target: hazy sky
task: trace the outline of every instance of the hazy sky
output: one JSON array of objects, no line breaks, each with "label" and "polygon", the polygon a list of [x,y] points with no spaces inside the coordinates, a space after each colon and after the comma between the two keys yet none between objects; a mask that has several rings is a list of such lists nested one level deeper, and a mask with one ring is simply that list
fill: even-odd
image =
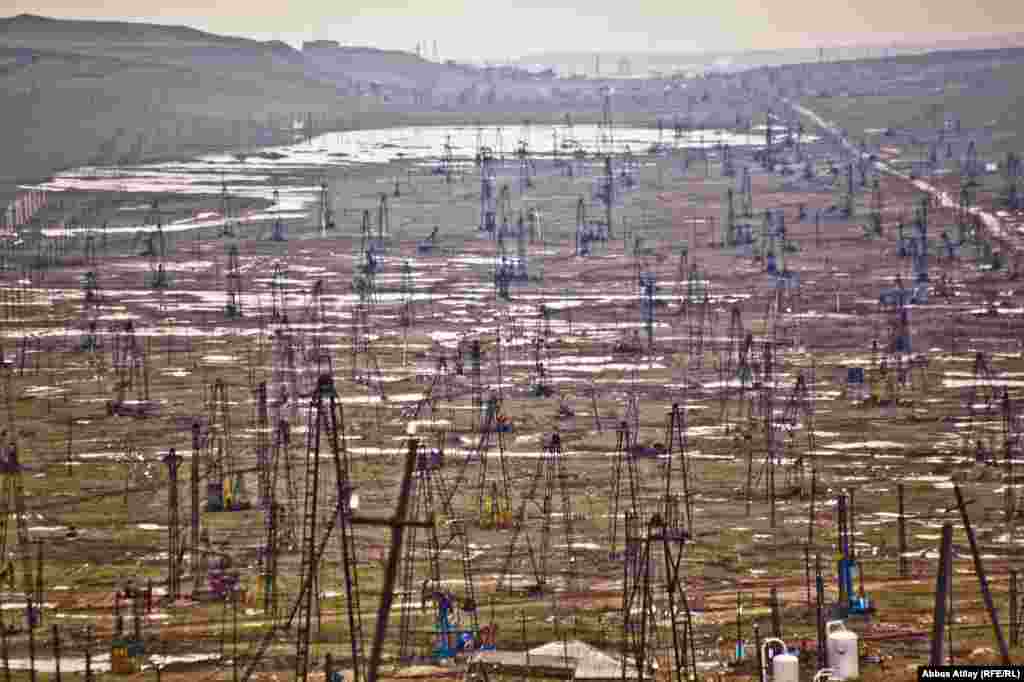
[{"label": "hazy sky", "polygon": [[280,0],[274,3],[257,0],[179,0],[175,3],[147,0],[0,0],[0,16],[27,13],[70,18],[109,19],[184,24],[217,33],[287,41],[298,47],[303,40],[330,38],[346,43],[410,50],[419,42],[427,43],[431,53],[436,39],[441,57],[462,59],[515,57],[543,50],[576,51],[674,51],[798,47],[954,37],[1024,30],[1024,3],[1019,0],[978,0],[968,3],[945,0],[852,0],[849,4],[832,0],[783,0],[778,3],[759,3],[748,0],[708,0],[698,3],[675,0],[577,0],[556,8],[541,0],[517,0],[512,3],[496,0]]}]

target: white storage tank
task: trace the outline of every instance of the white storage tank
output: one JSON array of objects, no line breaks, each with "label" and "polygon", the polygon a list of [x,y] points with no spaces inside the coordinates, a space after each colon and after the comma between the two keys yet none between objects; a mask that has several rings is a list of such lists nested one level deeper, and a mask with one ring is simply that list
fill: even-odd
[{"label": "white storage tank", "polygon": [[772,682],[798,682],[799,678],[799,660],[797,656],[787,652],[774,655],[772,659]]},{"label": "white storage tank", "polygon": [[771,667],[771,682],[799,682],[799,662],[798,657],[789,653],[785,642],[778,638],[767,638],[762,644],[761,658],[762,664],[762,671],[767,678],[767,666],[769,659],[769,650],[774,648],[779,652],[770,657]]},{"label": "white storage tank", "polygon": [[859,655],[858,638],[856,633],[846,629],[843,621],[831,621],[826,625],[828,666],[833,672],[833,678],[837,680],[845,680],[859,677]]}]

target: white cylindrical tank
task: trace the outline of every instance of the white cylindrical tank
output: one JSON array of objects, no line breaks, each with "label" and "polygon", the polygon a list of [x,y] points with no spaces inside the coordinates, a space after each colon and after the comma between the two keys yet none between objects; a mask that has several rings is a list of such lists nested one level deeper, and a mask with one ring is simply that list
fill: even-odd
[{"label": "white cylindrical tank", "polygon": [[827,645],[828,667],[832,669],[834,680],[845,680],[859,677],[859,656],[858,637],[855,633],[846,629],[843,621],[831,621],[826,625],[827,635]]},{"label": "white cylindrical tank", "polygon": [[799,660],[797,656],[789,653],[782,653],[775,655],[772,659],[772,682],[798,682],[799,676]]}]

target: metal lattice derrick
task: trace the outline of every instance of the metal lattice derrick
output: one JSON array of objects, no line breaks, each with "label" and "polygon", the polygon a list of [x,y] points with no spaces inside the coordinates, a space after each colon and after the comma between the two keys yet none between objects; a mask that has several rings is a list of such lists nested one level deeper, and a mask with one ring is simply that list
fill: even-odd
[{"label": "metal lattice derrick", "polygon": [[972,414],[983,411],[986,413],[990,412],[997,402],[997,389],[994,375],[989,364],[988,358],[985,353],[980,351],[975,354],[973,369],[973,376],[969,396],[969,409]]},{"label": "metal lattice derrick", "polygon": [[171,603],[175,602],[180,594],[181,578],[180,574],[181,562],[184,546],[180,537],[180,526],[178,496],[178,467],[182,459],[172,448],[162,460],[168,467],[168,562],[167,595]]},{"label": "metal lattice derrick", "polygon": [[[630,515],[639,513],[638,493],[640,484],[634,448],[636,441],[635,432],[630,429],[629,421],[623,420],[618,427],[616,451],[612,465],[611,490],[611,508],[609,518],[609,557],[613,560],[621,560],[623,555],[618,552],[619,518],[624,515],[628,519]],[[624,484],[628,496],[623,504],[622,497]]]},{"label": "metal lattice derrick", "polygon": [[343,447],[337,452],[335,458],[337,473],[339,505],[339,542],[341,554],[341,565],[344,571],[347,612],[350,645],[352,658],[353,682],[362,682],[365,678],[363,657],[365,653],[361,611],[359,596],[358,574],[355,569],[356,563],[355,541],[352,522],[353,504],[352,487],[347,474],[347,447]]},{"label": "metal lattice derrick", "polygon": [[492,148],[483,145],[479,152],[481,175],[481,202],[479,231],[489,234],[493,239],[497,230],[497,211],[496,207],[497,191],[496,177],[494,168],[495,160]]},{"label": "metal lattice derrick", "polygon": [[227,385],[223,380],[218,379],[211,385],[207,409],[208,415],[204,459],[207,465],[204,477],[208,480],[207,511],[237,511],[248,508],[250,504],[245,484],[245,475],[237,460],[233,439]]},{"label": "metal lattice derrick", "polygon": [[[277,636],[289,629],[298,616],[296,643],[296,679],[306,679],[310,665],[309,650],[311,638],[311,626],[315,615],[318,622],[319,600],[313,596],[319,594],[318,577],[321,561],[334,528],[341,524],[343,537],[352,516],[345,511],[351,511],[350,488],[347,484],[347,448],[344,435],[344,422],[332,377],[324,374],[320,379],[309,403],[309,428],[307,432],[306,465],[307,482],[304,493],[301,578],[298,596],[287,617],[281,620],[275,619],[249,659],[241,678],[242,682],[249,680],[267,649]],[[335,464],[337,498],[326,515],[319,509],[321,497],[329,495],[327,477],[320,474],[319,456],[324,440],[332,452]],[[359,616],[358,601],[350,596],[348,606],[350,623]],[[351,584],[355,574],[349,574],[354,561],[344,562],[347,584]],[[356,680],[360,680],[361,652],[354,662],[356,669]],[[324,527],[321,538],[317,536],[317,529],[322,523]],[[352,628],[353,638],[358,635],[357,629]]]},{"label": "metal lattice derrick", "polygon": [[[797,489],[802,496],[805,491],[805,475],[808,461],[813,468],[815,447],[814,432],[814,407],[806,375],[802,371],[798,375],[792,391],[787,399],[782,422],[778,425],[784,433],[784,446],[789,454],[790,465],[787,469],[786,486],[792,491]],[[802,427],[807,439],[805,455],[797,455],[796,431]]]},{"label": "metal lattice derrick", "polygon": [[386,193],[381,193],[378,205],[377,218],[377,230],[378,248],[383,248],[383,241],[391,237],[391,228],[390,211],[388,201],[388,197]]},{"label": "metal lattice derrick", "polygon": [[498,195],[497,206],[499,223],[498,228],[498,235],[501,254],[505,256],[504,249],[503,238],[513,236],[513,232],[512,223],[513,215],[511,195],[510,189],[508,184],[502,184]]},{"label": "metal lattice derrick", "polygon": [[27,523],[22,476],[22,466],[19,460],[15,431],[11,428],[0,435],[4,442],[0,442],[0,474],[2,481],[0,492],[0,559],[3,563],[0,573],[0,584],[8,585],[13,591],[16,581],[16,573],[8,539],[11,519],[13,515],[16,537],[16,552],[20,559],[22,572],[22,591],[26,600],[26,624],[30,629],[38,625],[41,597],[38,583],[35,579],[32,558],[32,546]]},{"label": "metal lattice derrick", "polygon": [[310,377],[309,385],[311,390],[320,376],[327,374],[333,375],[333,359],[325,343],[326,313],[323,297],[323,280],[317,279],[312,288],[306,306],[305,316],[310,329],[309,342],[306,352],[306,360]]},{"label": "metal lattice derrick", "polygon": [[738,305],[734,305],[731,310],[730,315],[730,323],[727,344],[728,342],[725,365],[725,373],[731,378],[736,374],[741,365],[741,353],[746,333],[743,326],[741,310]]},{"label": "metal lattice derrick", "polygon": [[671,682],[682,682],[696,678],[695,653],[693,624],[687,596],[682,568],[683,551],[689,536],[680,525],[669,519],[656,516],[650,520],[650,541],[661,541],[665,566],[665,578],[664,587],[667,598],[667,609],[671,632]]},{"label": "metal lattice derrick", "polygon": [[288,322],[288,317],[287,313],[288,307],[287,276],[287,272],[282,263],[278,262],[273,265],[270,287],[271,289],[271,320],[275,325],[287,326]]},{"label": "metal lattice derrick", "polygon": [[[511,504],[509,474],[505,454],[505,441],[504,437],[506,420],[501,413],[501,400],[496,396],[490,396],[480,427],[476,445],[459,464],[451,485],[444,492],[442,499],[442,508],[447,516],[454,517],[453,504],[454,495],[462,489],[469,476],[469,467],[473,462],[478,465],[473,497],[477,521],[481,527],[506,528],[511,525]],[[496,442],[498,450],[497,472],[491,464],[490,450]]]},{"label": "metal lattice derrick", "polygon": [[693,499],[691,493],[694,483],[691,479],[690,465],[688,453],[688,433],[686,408],[675,402],[666,416],[666,452],[665,487],[662,499],[662,513],[668,516],[671,502],[675,497],[673,489],[673,477],[677,458],[682,487],[682,506],[686,519],[686,528],[692,531]]},{"label": "metal lattice derrick", "polygon": [[[332,446],[336,441],[337,417],[337,397],[333,381],[329,374],[319,378],[317,387],[312,396],[308,408],[302,531],[302,554],[300,566],[301,587],[297,610],[296,651],[296,680],[306,681],[310,664],[309,655],[312,625],[319,607],[319,576],[322,551],[318,544],[322,513],[320,507],[321,483],[320,456],[323,441]],[[332,512],[331,517],[336,518],[337,514]],[[334,527],[333,521],[328,528]]]},{"label": "metal lattice derrick", "polygon": [[[534,165],[530,155],[528,143],[526,139],[520,140],[517,148],[515,154],[519,161],[519,184],[521,193],[533,187],[532,174],[534,170]],[[525,137],[529,137],[528,128]]]},{"label": "metal lattice derrick", "polygon": [[[425,531],[425,542],[417,543],[417,526],[409,528],[401,564],[401,595],[399,629],[400,636],[399,659],[405,663],[415,660],[417,644],[414,640],[415,628],[415,611],[417,607],[424,608],[428,599],[441,590],[440,559],[440,545],[436,524]],[[443,461],[440,450],[418,451],[409,498],[409,520],[425,522],[436,518],[435,496],[439,495],[437,480]]]},{"label": "metal lattice derrick", "polygon": [[[566,587],[570,590],[575,588],[575,560],[573,518],[571,503],[567,488],[560,434],[554,433],[537,465],[528,493],[522,499],[514,521],[513,537],[509,545],[498,586],[508,587],[512,569],[520,565],[523,557],[522,553],[518,553],[519,539],[523,539],[535,582],[530,591],[536,593],[542,593],[548,589],[550,559],[552,558],[551,536],[554,499],[556,495],[561,499],[561,520],[564,525],[566,544],[565,564],[567,576]],[[535,545],[529,529],[530,521],[526,512],[531,505],[539,511],[541,526],[539,538]],[[540,500],[536,498],[540,488]]]},{"label": "metal lattice derrick", "polygon": [[225,307],[225,316],[229,319],[238,319],[243,316],[242,303],[242,286],[241,271],[239,261],[239,249],[237,243],[231,241],[226,248],[227,263],[225,271],[226,302]]},{"label": "metal lattice derrick", "polygon": [[635,668],[638,682],[653,678],[653,658],[650,654],[656,647],[656,624],[652,577],[653,562],[651,550],[651,524],[644,524],[639,516],[629,512],[625,519],[626,542],[623,560],[623,575],[624,579],[622,613],[623,633],[622,678],[634,677],[628,674],[630,657]]},{"label": "metal lattice derrick", "polygon": [[267,386],[265,381],[258,384],[255,391],[256,417],[256,460],[258,475],[258,503],[261,508],[265,509],[269,507],[273,496],[271,488],[272,473],[271,458],[272,453],[270,445],[271,440]]}]

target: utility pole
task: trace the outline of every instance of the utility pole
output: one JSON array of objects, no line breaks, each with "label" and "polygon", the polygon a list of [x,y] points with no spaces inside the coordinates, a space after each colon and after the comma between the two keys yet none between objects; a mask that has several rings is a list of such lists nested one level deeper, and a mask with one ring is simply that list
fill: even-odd
[{"label": "utility pole", "polygon": [[179,564],[180,552],[179,507],[178,502],[178,466],[182,458],[176,454],[175,449],[171,448],[168,453],[163,459],[169,470],[168,525],[168,586],[167,591],[170,602],[174,602],[179,598],[180,584]]},{"label": "utility pole", "polygon": [[380,665],[390,612],[405,527],[413,525],[428,527],[433,527],[433,518],[426,523],[412,523],[406,521],[408,503],[412,487],[414,467],[417,459],[418,439],[410,439],[394,517],[388,520],[352,519],[353,523],[390,526],[392,534],[391,543],[384,575],[380,603],[367,673],[367,682],[376,682],[378,670]]}]

